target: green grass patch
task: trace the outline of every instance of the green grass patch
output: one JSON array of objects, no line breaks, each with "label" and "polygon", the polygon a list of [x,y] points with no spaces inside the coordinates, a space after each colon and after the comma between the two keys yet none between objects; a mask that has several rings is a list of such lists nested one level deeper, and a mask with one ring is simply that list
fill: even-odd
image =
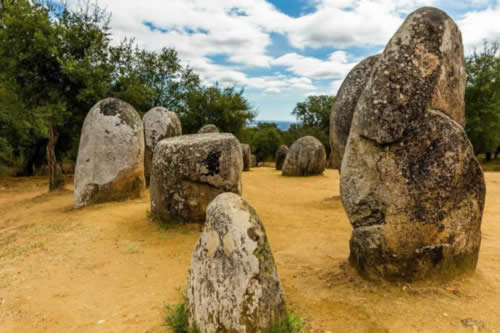
[{"label": "green grass patch", "polygon": [[[165,316],[165,326],[169,327],[173,333],[201,333],[200,329],[198,328],[196,324],[192,327],[189,326],[189,310],[188,312],[186,297],[184,296],[182,302],[176,305],[171,306],[167,306],[167,312]],[[299,316],[292,312],[288,312],[285,319],[275,323],[271,327],[264,331],[264,333],[307,333],[304,323]]]}]

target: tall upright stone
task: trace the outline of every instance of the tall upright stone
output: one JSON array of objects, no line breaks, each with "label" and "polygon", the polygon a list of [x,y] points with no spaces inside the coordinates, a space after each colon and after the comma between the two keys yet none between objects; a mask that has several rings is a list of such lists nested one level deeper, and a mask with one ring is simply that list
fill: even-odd
[{"label": "tall upright stone", "polygon": [[94,105],[86,116],[82,129],[74,179],[74,204],[75,208],[83,207],[91,204],[140,197],[144,188],[144,133],[143,126],[140,116],[131,105],[115,98],[107,98]]},{"label": "tall upright stone", "polygon": [[192,257],[187,289],[187,302],[190,324],[199,328],[202,333],[238,332],[256,333],[266,331],[271,325],[284,319],[286,315],[285,303],[281,286],[272,254],[264,228],[255,210],[238,195],[231,193],[219,194],[208,207],[204,229],[195,247]]},{"label": "tall upright stone", "polygon": [[243,159],[243,171],[250,171],[252,161],[251,158],[251,149],[249,144],[241,144],[242,153]]},{"label": "tall upright stone", "polygon": [[159,142],[154,150],[151,180],[151,211],[154,216],[166,222],[180,220],[188,222],[204,222],[207,205],[219,194],[225,192],[230,192],[241,194],[241,174],[243,166],[242,152],[239,141],[231,134],[207,133],[173,137],[165,139]]},{"label": "tall upright stone", "polygon": [[156,145],[160,140],[170,137],[182,135],[182,128],[181,123],[176,113],[170,111],[163,107],[154,107],[143,116],[143,121],[145,136],[145,174],[146,184],[149,185],[153,152]]},{"label": "tall upright stone", "polygon": [[483,174],[464,129],[464,103],[465,73],[462,41],[459,29],[448,15],[436,8],[422,8],[412,13],[394,35],[378,60],[356,107],[341,170],[341,198],[353,228],[350,244],[350,263],[366,278],[410,281],[435,277],[447,278],[462,273],[475,271],[481,240],[480,228],[485,196],[485,186]]},{"label": "tall upright stone", "polygon": [[344,80],[335,98],[330,115],[330,126],[329,133],[331,149],[332,149],[329,160],[329,168],[336,169],[340,169],[351,126],[353,115],[359,99],[367,83],[371,73],[380,55],[376,55],[367,58],[362,61],[351,70]]},{"label": "tall upright stone", "polygon": [[326,152],[322,143],[314,137],[310,136],[305,136],[295,141],[288,151],[282,170],[282,176],[306,176],[322,174],[326,167]]},{"label": "tall upright stone", "polygon": [[277,151],[275,155],[275,166],[276,170],[282,170],[283,165],[285,161],[289,148],[285,145],[281,145]]}]

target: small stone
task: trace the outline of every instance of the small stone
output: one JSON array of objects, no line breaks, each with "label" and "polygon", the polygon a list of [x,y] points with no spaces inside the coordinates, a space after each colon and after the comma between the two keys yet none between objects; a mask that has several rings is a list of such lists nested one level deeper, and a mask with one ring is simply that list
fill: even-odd
[{"label": "small stone", "polygon": [[289,150],[287,146],[285,145],[281,145],[277,151],[275,157],[275,166],[276,170],[282,170],[282,168]]},{"label": "small stone", "polygon": [[199,134],[208,133],[220,133],[219,129],[215,125],[211,124],[206,124],[208,125],[204,125],[198,132]]}]

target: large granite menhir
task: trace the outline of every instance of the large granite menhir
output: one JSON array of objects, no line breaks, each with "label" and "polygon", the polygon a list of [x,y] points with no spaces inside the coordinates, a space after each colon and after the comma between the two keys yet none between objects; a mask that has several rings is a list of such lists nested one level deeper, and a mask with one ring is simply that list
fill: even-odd
[{"label": "large granite menhir", "polygon": [[191,327],[197,326],[202,333],[236,332],[246,332],[250,333],[265,332],[275,323],[283,321],[286,315],[285,303],[281,286],[272,254],[264,228],[255,210],[238,195],[231,193],[222,193],[207,208],[207,219],[202,234],[195,247],[192,257],[187,289],[187,305],[189,312],[189,320]]},{"label": "large granite menhir", "polygon": [[203,222],[205,218],[205,212],[208,205],[219,193],[230,192],[241,194],[242,153],[239,141],[231,134],[208,133],[180,136],[164,139],[158,143],[154,151],[151,180],[151,211],[154,216],[167,222],[173,222],[178,220],[194,222]]},{"label": "large granite menhir", "polygon": [[243,159],[243,171],[250,171],[251,166],[252,162],[251,152],[251,148],[249,144],[241,144],[242,153]]},{"label": "large granite menhir", "polygon": [[442,11],[432,8],[422,8],[412,13],[398,30],[377,60],[370,78],[357,103],[341,168],[341,198],[353,228],[350,244],[350,262],[365,278],[410,281],[437,277],[446,278],[473,271],[476,267],[481,239],[480,229],[485,197],[485,186],[483,174],[463,127],[464,113],[465,70],[461,33],[451,18]]},{"label": "large granite menhir", "polygon": [[144,175],[144,137],[143,124],[139,115],[131,105],[115,98],[107,98],[99,102],[91,108],[84,121],[81,134],[74,180],[74,205],[76,209],[92,204],[141,197],[145,186]]},{"label": "large granite menhir", "polygon": [[351,126],[352,120],[357,103],[367,83],[373,69],[380,55],[376,55],[367,58],[354,67],[345,78],[335,98],[330,115],[330,124],[329,133],[331,149],[332,149],[328,167],[334,169],[340,169],[342,160],[344,153]]}]

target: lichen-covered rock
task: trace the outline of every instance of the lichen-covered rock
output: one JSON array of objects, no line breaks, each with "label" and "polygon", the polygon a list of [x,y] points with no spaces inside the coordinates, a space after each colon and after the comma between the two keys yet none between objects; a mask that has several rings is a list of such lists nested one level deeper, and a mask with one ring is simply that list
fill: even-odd
[{"label": "lichen-covered rock", "polygon": [[241,144],[242,153],[243,159],[243,171],[250,171],[251,163],[251,149],[249,144]]},{"label": "lichen-covered rock", "polygon": [[321,174],[324,172],[326,165],[326,153],[323,145],[317,138],[310,136],[306,136],[295,141],[288,151],[282,170],[282,176],[304,176]]},{"label": "lichen-covered rock", "polygon": [[178,220],[197,222],[205,220],[205,213],[208,205],[219,193],[228,192],[241,193],[241,175],[243,164],[241,148],[238,140],[231,134],[208,133],[180,136],[164,139],[158,143],[154,151],[151,179],[151,211],[153,215],[167,222]]},{"label": "lichen-covered rock", "polygon": [[199,134],[208,133],[218,133],[220,132],[218,128],[215,125],[211,124],[206,124],[208,125],[204,125],[198,132]]},{"label": "lichen-covered rock", "polygon": [[257,159],[255,154],[251,154],[251,165],[252,169],[253,167],[257,167]]},{"label": "lichen-covered rock", "polygon": [[144,189],[144,135],[143,126],[140,116],[131,105],[115,98],[107,98],[94,105],[86,116],[82,129],[74,180],[74,205],[76,209],[95,203],[127,199],[140,197]]},{"label": "lichen-covered rock", "polygon": [[344,154],[354,112],[359,99],[370,77],[370,75],[379,57],[379,55],[369,57],[362,61],[351,70],[344,80],[335,98],[330,115],[330,128],[329,133],[332,152],[330,158],[329,168],[336,169],[340,169],[342,158]]},{"label": "lichen-covered rock", "polygon": [[187,300],[190,324],[197,325],[202,333],[218,333],[241,332],[252,333],[263,332],[274,323],[283,320],[286,312],[284,299],[280,282],[272,254],[264,228],[255,210],[244,200],[236,194],[225,193],[218,196],[207,208],[207,219],[202,234],[194,249],[189,274],[187,292]]},{"label": "lichen-covered rock", "polygon": [[287,146],[285,145],[281,145],[277,151],[275,155],[275,166],[276,170],[282,170],[283,166],[284,163],[289,150]]},{"label": "lichen-covered rock", "polygon": [[422,8],[411,14],[391,40],[380,57],[356,107],[341,170],[341,196],[343,204],[354,230],[350,242],[350,262],[366,278],[410,281],[435,277],[452,277],[460,273],[474,271],[477,262],[481,237],[480,228],[485,196],[485,185],[483,175],[463,127],[465,74],[462,41],[460,31],[450,17],[438,9]]},{"label": "lichen-covered rock", "polygon": [[165,138],[182,135],[182,128],[181,123],[176,113],[169,111],[163,107],[154,107],[143,116],[143,121],[145,136],[145,172],[146,184],[149,185],[149,180],[151,171],[152,157],[154,148],[159,141]]}]

